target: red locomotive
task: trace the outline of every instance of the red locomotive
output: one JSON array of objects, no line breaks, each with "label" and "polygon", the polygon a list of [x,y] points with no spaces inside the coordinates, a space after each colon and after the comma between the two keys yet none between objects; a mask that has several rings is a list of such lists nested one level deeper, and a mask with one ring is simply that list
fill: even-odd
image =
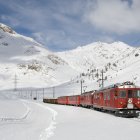
[{"label": "red locomotive", "polygon": [[66,96],[58,97],[57,102],[59,104],[72,105],[85,107],[92,108],[97,109],[95,110],[107,111],[111,112],[117,115],[117,116],[130,117],[138,117],[138,111],[140,111],[140,87],[136,87],[133,83],[129,82],[125,82],[121,84],[115,84],[111,86],[101,89],[97,91],[91,91],[84,93],[81,95]]},{"label": "red locomotive", "polygon": [[133,83],[129,82],[126,82],[122,84],[116,84],[110,87],[97,91],[93,94],[93,108],[100,110],[106,110],[114,113],[119,116],[130,117],[137,117],[138,115],[137,111],[139,111],[140,109],[140,88],[136,87]]}]

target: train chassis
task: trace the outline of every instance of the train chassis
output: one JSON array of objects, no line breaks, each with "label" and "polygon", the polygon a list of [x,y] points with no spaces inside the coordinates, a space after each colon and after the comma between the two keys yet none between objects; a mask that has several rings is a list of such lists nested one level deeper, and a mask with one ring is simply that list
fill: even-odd
[{"label": "train chassis", "polygon": [[120,109],[114,110],[104,109],[101,107],[102,108],[94,107],[93,108],[93,109],[99,111],[108,113],[113,114],[116,116],[121,117],[129,118],[133,118],[136,117],[136,118],[140,115],[140,111],[139,110],[129,109]]},{"label": "train chassis", "polygon": [[115,110],[115,115],[121,117],[128,117],[126,118],[138,117],[139,116],[139,112],[136,110],[129,109],[125,110],[126,109],[121,109],[116,111]]}]

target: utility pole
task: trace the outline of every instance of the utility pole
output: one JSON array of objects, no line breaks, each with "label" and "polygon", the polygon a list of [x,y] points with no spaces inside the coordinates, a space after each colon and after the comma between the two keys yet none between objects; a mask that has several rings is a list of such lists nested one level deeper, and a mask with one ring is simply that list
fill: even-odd
[{"label": "utility pole", "polygon": [[15,73],[14,84],[14,91],[17,91],[17,79],[18,81],[17,76]]},{"label": "utility pole", "polygon": [[22,92],[22,88],[20,91],[20,98],[23,98]]},{"label": "utility pole", "polygon": [[31,95],[30,93],[31,100],[33,96],[32,93],[32,88],[31,90]]},{"label": "utility pole", "polygon": [[55,87],[53,87],[53,100],[55,97]]},{"label": "utility pole", "polygon": [[80,82],[81,88],[81,95],[83,91],[83,86],[84,80],[82,78]]},{"label": "utility pole", "polygon": [[104,79],[105,81],[104,77],[103,73],[104,75],[103,69],[101,73],[102,73],[102,79],[101,77],[102,85],[102,89],[104,86]]},{"label": "utility pole", "polygon": [[36,88],[36,101],[38,99],[38,95],[37,90]]},{"label": "utility pole", "polygon": [[43,89],[43,100],[44,98],[44,87]]},{"label": "utility pole", "polygon": [[19,89],[18,93],[18,97],[21,98],[21,91]]},{"label": "utility pole", "polygon": [[104,81],[107,79],[104,79],[104,72],[102,68],[101,75],[101,79],[97,80],[100,81],[101,81],[101,86],[103,89],[104,85]]},{"label": "utility pole", "polygon": [[28,99],[28,90],[26,88],[26,99]]}]

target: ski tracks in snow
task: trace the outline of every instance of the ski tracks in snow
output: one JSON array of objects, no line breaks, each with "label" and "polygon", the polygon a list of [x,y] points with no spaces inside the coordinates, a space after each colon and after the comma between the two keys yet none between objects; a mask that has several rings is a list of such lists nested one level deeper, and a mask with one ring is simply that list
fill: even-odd
[{"label": "ski tracks in snow", "polygon": [[20,122],[24,120],[26,120],[29,115],[31,111],[31,108],[23,101],[21,101],[21,102],[26,109],[26,111],[22,116],[16,117],[1,117],[0,120],[2,122]]},{"label": "ski tracks in snow", "polygon": [[[26,135],[26,132],[30,131],[29,136],[30,137],[33,139],[35,138],[41,140],[48,140],[48,138],[54,135],[54,130],[56,127],[56,121],[55,121],[57,113],[55,110],[50,107],[49,107],[45,104],[42,103],[25,100],[19,100],[19,102],[24,109],[23,109],[19,115],[10,115],[1,116],[0,119],[0,123],[2,124],[22,124],[21,126],[17,125],[15,127],[15,129],[19,127],[21,130],[19,130],[19,133],[23,134],[22,133],[22,126],[24,130],[24,127],[27,128],[25,132],[24,132]],[[35,135],[37,136],[33,136],[32,133],[35,133],[33,132],[37,130],[38,130],[36,134]],[[31,127],[29,130],[28,129],[27,124]],[[17,135],[18,138],[18,134],[14,134]],[[16,113],[16,111],[14,112]],[[17,113],[18,114],[18,111]],[[25,137],[26,139],[26,136]]]},{"label": "ski tracks in snow", "polygon": [[[55,120],[58,113],[53,109],[41,103],[39,103],[31,102],[34,103],[42,108],[44,108],[46,111],[46,109],[50,111],[52,115],[52,117],[49,127],[45,128],[46,129],[42,131],[39,137],[39,140],[46,140],[50,137],[54,135],[54,129],[57,127],[55,126],[56,124]],[[31,107],[30,109],[26,103],[24,103],[24,102],[28,102],[27,101],[23,101],[23,103],[25,107],[26,105],[26,107],[29,113],[31,111]],[[27,114],[29,114],[28,112]]]},{"label": "ski tracks in snow", "polygon": [[42,107],[43,107],[48,110],[52,113],[52,120],[49,126],[50,127],[48,127],[43,131],[42,132],[40,135],[40,139],[38,140],[46,140],[53,135],[54,135],[54,129],[56,128],[55,124],[56,125],[55,119],[56,119],[57,112],[53,109],[47,106],[41,105],[43,104],[37,104]]}]

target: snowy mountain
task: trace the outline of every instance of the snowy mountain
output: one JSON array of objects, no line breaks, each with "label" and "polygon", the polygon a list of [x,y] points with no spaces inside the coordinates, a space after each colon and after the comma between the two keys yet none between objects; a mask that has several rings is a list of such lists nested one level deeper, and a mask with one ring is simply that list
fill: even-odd
[{"label": "snowy mountain", "polygon": [[[69,72],[69,76],[74,72],[65,61],[60,58],[53,53],[49,51],[44,47],[31,38],[23,36],[18,34],[9,27],[3,24],[0,24],[0,85],[1,89],[6,88],[13,88],[14,86],[14,82],[17,82],[17,86],[20,87],[44,87],[51,86],[62,83],[68,80],[67,76]],[[63,74],[60,73],[63,71]]]},{"label": "snowy mountain", "polygon": [[101,71],[103,70],[104,74],[103,77],[105,80],[104,84],[107,86],[111,84],[121,82],[128,81],[132,81],[137,84],[140,85],[140,76],[139,72],[140,68],[140,48],[137,48],[131,47],[126,44],[122,42],[115,42],[111,44],[99,42],[95,42],[86,46],[80,47],[74,50],[64,52],[60,52],[56,54],[63,59],[68,63],[69,63],[72,68],[79,71],[79,79],[84,79],[85,83],[85,85],[88,85],[88,87],[91,87],[90,90],[94,87],[96,88],[94,89],[98,89],[101,82],[99,79],[103,78],[102,77]]},{"label": "snowy mountain", "polygon": [[101,79],[101,72],[103,69],[105,82],[104,81],[105,86],[115,83],[127,81],[132,81],[139,85],[140,85],[140,76],[139,72],[140,66],[140,48],[131,47],[124,43],[120,42],[115,42],[111,44],[99,42],[97,42],[84,46],[78,47],[73,50],[62,52],[58,52],[54,53],[49,51],[43,46],[31,38],[20,35],[7,26],[0,23],[0,85],[1,89],[8,88],[14,88],[16,82],[18,88],[25,87],[51,87],[56,86],[58,93],[63,91],[64,94],[72,94],[80,93],[80,81],[83,80],[83,84],[86,88],[88,90],[98,89],[101,82],[99,79]]}]

